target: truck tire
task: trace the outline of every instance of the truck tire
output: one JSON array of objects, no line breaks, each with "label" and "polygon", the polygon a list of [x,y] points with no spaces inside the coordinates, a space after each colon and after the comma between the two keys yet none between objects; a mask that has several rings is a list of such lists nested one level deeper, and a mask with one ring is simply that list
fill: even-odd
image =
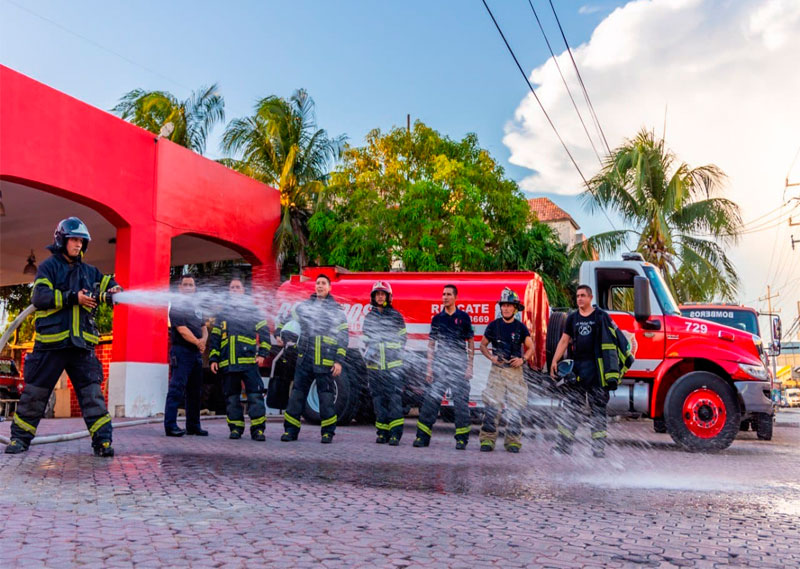
[{"label": "truck tire", "polygon": [[764,440],[768,441],[772,439],[774,419],[774,415],[765,413],[757,413],[754,422],[755,429],[757,432],[757,438],[760,440]]},{"label": "truck tire", "polygon": [[546,339],[546,354],[547,370],[549,370],[558,344],[565,330],[567,317],[567,313],[563,312],[554,312],[549,316]]},{"label": "truck tire", "polygon": [[740,412],[736,396],[732,388],[720,377],[712,372],[696,371],[684,375],[675,382],[667,394],[664,407],[667,430],[675,442],[690,452],[712,452],[722,450],[730,446],[739,430],[740,424]]},{"label": "truck tire", "polygon": [[654,432],[659,433],[667,433],[667,428],[666,421],[663,417],[661,418],[657,418],[653,419],[653,426]]},{"label": "truck tire", "polygon": [[[342,417],[347,418],[348,406],[352,405],[350,382],[344,371],[337,377],[333,378],[334,382],[334,409],[336,414],[339,418],[336,425],[343,424]],[[307,397],[303,416],[308,423],[318,426],[321,422],[319,411],[319,396],[317,391],[316,380],[312,384]],[[352,420],[352,414],[349,419]]]}]

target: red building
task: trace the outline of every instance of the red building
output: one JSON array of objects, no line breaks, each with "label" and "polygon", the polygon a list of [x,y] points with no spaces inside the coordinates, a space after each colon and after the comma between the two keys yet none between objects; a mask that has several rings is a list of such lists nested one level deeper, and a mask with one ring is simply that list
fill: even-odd
[{"label": "red building", "polygon": [[[254,287],[270,287],[278,279],[271,246],[280,215],[279,192],[186,149],[0,65],[0,188],[5,215],[0,223],[0,286],[32,281],[21,272],[32,250],[40,262],[50,254],[43,248],[52,242],[52,232],[60,218],[75,215],[86,221],[93,238],[86,259],[104,272],[112,272],[125,289],[167,289],[170,266],[242,257],[253,266]],[[168,375],[166,310],[117,305],[114,316],[114,342],[109,373],[109,407],[112,415],[147,416],[163,411]]]}]

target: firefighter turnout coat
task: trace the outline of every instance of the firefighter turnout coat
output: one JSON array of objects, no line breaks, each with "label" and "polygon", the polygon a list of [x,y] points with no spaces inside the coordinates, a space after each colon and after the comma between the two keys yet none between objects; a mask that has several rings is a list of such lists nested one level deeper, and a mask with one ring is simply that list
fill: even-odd
[{"label": "firefighter turnout coat", "polygon": [[271,349],[269,342],[270,336],[266,320],[259,320],[256,312],[250,308],[236,306],[224,311],[217,315],[211,331],[209,361],[218,364],[221,372],[233,372],[244,371],[255,365],[257,356],[266,357]]},{"label": "firefighter turnout coat", "polygon": [[377,370],[390,370],[402,366],[403,362],[403,350],[405,346],[407,337],[406,325],[403,317],[400,312],[394,309],[390,304],[381,311],[374,307],[364,318],[362,339],[366,348],[364,358],[368,369]]},{"label": "firefighter turnout coat", "polygon": [[[339,304],[330,295],[319,301],[316,294],[312,294],[309,299],[296,305],[292,310],[290,318],[299,323],[301,330],[298,346],[298,364],[310,362],[302,360],[310,358],[314,373],[329,373],[332,366],[337,363],[343,366],[349,341],[348,323],[344,312]],[[278,330],[282,329],[283,324],[279,324]]]}]

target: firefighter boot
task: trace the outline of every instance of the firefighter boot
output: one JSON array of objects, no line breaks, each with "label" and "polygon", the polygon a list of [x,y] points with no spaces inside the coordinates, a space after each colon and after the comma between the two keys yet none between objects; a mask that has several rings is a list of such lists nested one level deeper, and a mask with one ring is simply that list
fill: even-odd
[{"label": "firefighter boot", "polygon": [[93,451],[94,455],[100,457],[109,458],[113,457],[115,453],[110,441],[106,440],[107,441],[97,441],[92,443]]},{"label": "firefighter boot", "polygon": [[418,431],[415,439],[413,443],[413,447],[428,447],[430,443],[430,436],[425,433]]},{"label": "firefighter boot", "polygon": [[327,432],[323,433],[322,433],[320,442],[323,444],[328,444],[332,443],[333,439],[333,433]]},{"label": "firefighter boot", "polygon": [[266,437],[265,437],[263,429],[259,428],[255,429],[251,429],[251,436],[252,440],[260,442],[262,442],[266,441]]},{"label": "firefighter boot", "polygon": [[455,448],[458,450],[465,450],[467,446],[468,440],[468,439],[464,437],[461,437],[456,439],[456,443]]},{"label": "firefighter boot", "polygon": [[5,449],[5,454],[18,454],[24,452],[28,450],[28,446],[21,441],[17,439],[12,439]]},{"label": "firefighter boot", "polygon": [[229,436],[229,440],[230,439],[236,440],[241,439],[242,435],[242,431],[241,431],[237,429],[231,429]]},{"label": "firefighter boot", "polygon": [[483,452],[490,452],[494,450],[494,443],[490,441],[481,441],[480,446],[480,451]]},{"label": "firefighter boot", "polygon": [[592,433],[592,453],[595,458],[605,458],[606,435],[606,431],[597,431]]},{"label": "firefighter boot", "polygon": [[386,444],[388,439],[388,433],[382,431],[378,431],[375,443],[378,444]]}]

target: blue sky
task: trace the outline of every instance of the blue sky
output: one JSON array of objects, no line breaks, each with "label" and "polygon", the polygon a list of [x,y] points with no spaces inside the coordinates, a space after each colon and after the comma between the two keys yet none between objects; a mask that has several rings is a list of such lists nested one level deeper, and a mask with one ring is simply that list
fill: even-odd
[{"label": "blue sky", "polygon": [[[110,110],[122,93],[134,88],[169,90],[181,98],[202,85],[217,81],[226,100],[226,119],[248,115],[256,98],[272,94],[287,96],[296,88],[305,87],[316,101],[318,124],[333,134],[346,133],[356,146],[370,129],[404,125],[407,113],[455,139],[472,131],[517,181],[532,171],[508,163],[509,150],[502,142],[504,128],[528,90],[479,0],[379,2],[356,1],[242,2],[76,2],[0,0],[0,62],[97,107]],[[490,5],[527,72],[540,65],[550,56],[526,0],[490,0]],[[619,2],[592,3],[555,0],[555,5],[572,46],[587,42],[594,28]],[[575,197],[551,196],[571,212],[589,233],[606,229],[582,210]],[[564,49],[547,1],[537,0],[535,4],[557,54]],[[217,157],[219,126],[209,144],[207,155]]]}]

